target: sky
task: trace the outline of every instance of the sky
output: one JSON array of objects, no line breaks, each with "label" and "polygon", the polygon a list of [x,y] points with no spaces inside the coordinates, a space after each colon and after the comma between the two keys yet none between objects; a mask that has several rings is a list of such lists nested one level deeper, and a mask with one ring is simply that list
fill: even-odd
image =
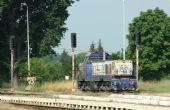
[{"label": "sky", "polygon": [[[90,44],[91,44],[93,40],[97,45],[99,39],[101,39],[103,47],[105,51],[110,53],[120,51],[123,47],[123,40],[128,32],[129,23],[131,23],[134,18],[139,16],[141,11],[145,11],[148,9],[154,9],[157,7],[164,10],[170,17],[170,0],[125,0],[125,4],[124,6],[125,12],[124,17],[125,15],[125,24],[123,27],[123,0],[78,0],[80,1],[74,3],[73,6],[69,7],[68,10],[70,15],[67,20],[66,22],[66,26],[68,30],[65,34],[64,39],[61,40],[61,44],[60,46],[55,48],[56,53],[61,53],[65,48],[71,55],[71,33],[76,31],[77,35],[77,48],[75,48],[75,53],[85,52],[89,51]],[[126,38],[125,43],[126,48],[128,45],[128,41]],[[123,28],[125,25],[125,34],[123,34]]]}]

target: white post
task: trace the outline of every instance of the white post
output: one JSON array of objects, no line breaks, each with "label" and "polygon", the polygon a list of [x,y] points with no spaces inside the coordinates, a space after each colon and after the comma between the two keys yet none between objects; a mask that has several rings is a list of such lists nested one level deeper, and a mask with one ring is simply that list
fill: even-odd
[{"label": "white post", "polygon": [[11,91],[13,91],[13,80],[14,68],[14,51],[11,47]]},{"label": "white post", "polygon": [[123,8],[122,6],[123,14],[123,60],[125,60],[125,41],[126,37],[125,32],[125,0],[123,0]]},{"label": "white post", "polygon": [[139,69],[139,45],[136,45],[136,76],[138,87],[139,89],[139,82],[138,84],[139,80],[138,76],[140,75],[138,75],[139,71],[138,73]]},{"label": "white post", "polygon": [[103,59],[105,62],[106,58],[106,53],[107,52],[103,51]]},{"label": "white post", "polygon": [[72,47],[72,79],[74,82],[74,47]]},{"label": "white post", "polygon": [[29,35],[29,13],[28,9],[29,11],[28,6],[26,3],[21,3],[21,9],[23,9],[23,6],[26,6],[27,10],[26,12],[27,20],[27,56],[28,70],[28,76],[30,76],[30,48]]},{"label": "white post", "polygon": [[28,76],[30,76],[30,49],[29,36],[29,19],[28,12],[29,14],[28,9],[28,5],[26,3],[25,5],[27,8],[27,50],[28,48],[27,52],[28,51],[27,55],[28,59]]}]

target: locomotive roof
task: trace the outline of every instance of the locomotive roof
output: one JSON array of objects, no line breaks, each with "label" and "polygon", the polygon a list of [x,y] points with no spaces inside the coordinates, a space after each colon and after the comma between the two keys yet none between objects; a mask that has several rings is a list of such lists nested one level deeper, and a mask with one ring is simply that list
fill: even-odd
[{"label": "locomotive roof", "polygon": [[[102,59],[103,57],[103,53],[101,52],[97,53],[91,53],[87,55],[87,57],[92,58],[98,58]],[[106,59],[110,59],[109,56],[111,56],[107,53],[105,53],[106,57]]]}]

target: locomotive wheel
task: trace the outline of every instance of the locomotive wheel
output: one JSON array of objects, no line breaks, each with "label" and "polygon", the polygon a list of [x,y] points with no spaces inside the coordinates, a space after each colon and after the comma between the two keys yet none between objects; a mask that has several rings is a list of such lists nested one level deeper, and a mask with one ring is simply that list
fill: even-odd
[{"label": "locomotive wheel", "polygon": [[97,85],[95,81],[91,81],[90,84],[90,89],[95,92],[95,91],[99,90],[98,89]]},{"label": "locomotive wheel", "polygon": [[85,91],[85,81],[82,81],[81,84],[81,88],[80,86],[81,91]]},{"label": "locomotive wheel", "polygon": [[77,84],[78,89],[81,89],[82,83],[81,81],[78,81]]},{"label": "locomotive wheel", "polygon": [[106,87],[106,91],[110,91],[110,83],[108,82],[106,82],[106,86],[104,87]]},{"label": "locomotive wheel", "polygon": [[105,91],[106,89],[104,86],[104,82],[100,82],[99,92],[100,91]]},{"label": "locomotive wheel", "polygon": [[90,82],[85,82],[85,91],[90,91],[91,90],[90,86]]}]

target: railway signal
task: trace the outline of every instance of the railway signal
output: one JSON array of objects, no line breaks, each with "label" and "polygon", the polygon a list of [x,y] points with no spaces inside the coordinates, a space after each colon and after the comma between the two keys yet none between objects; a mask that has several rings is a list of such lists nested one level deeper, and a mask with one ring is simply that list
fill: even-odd
[{"label": "railway signal", "polygon": [[135,33],[136,39],[136,45],[138,45],[139,46],[141,42],[141,32],[139,28],[137,28]]},{"label": "railway signal", "polygon": [[71,33],[71,44],[72,48],[76,48],[77,44],[76,37],[76,33]]},{"label": "railway signal", "polygon": [[10,49],[13,50],[14,50],[16,45],[15,40],[15,36],[11,36],[10,39]]},{"label": "railway signal", "polygon": [[74,73],[75,75],[74,70],[75,70],[74,67],[74,48],[76,48],[77,44],[76,33],[71,33],[71,40],[72,54],[72,80],[74,80]]}]

